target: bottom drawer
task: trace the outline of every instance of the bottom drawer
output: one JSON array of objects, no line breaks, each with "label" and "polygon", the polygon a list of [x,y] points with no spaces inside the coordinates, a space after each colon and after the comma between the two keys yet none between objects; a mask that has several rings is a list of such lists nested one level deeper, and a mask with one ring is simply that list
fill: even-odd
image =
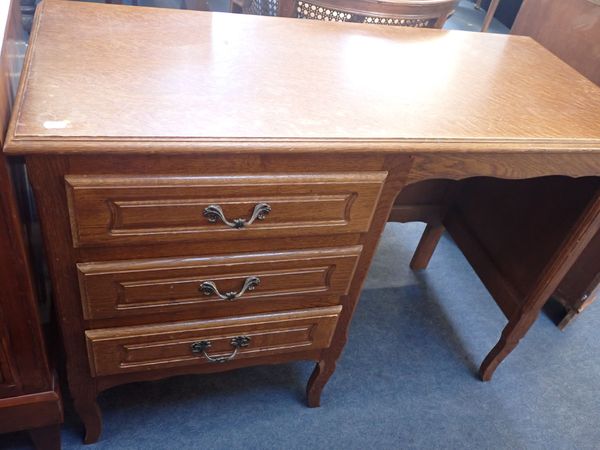
[{"label": "bottom drawer", "polygon": [[92,375],[97,376],[189,365],[195,365],[266,356],[273,354],[321,349],[329,346],[342,306],[323,307],[304,310],[211,320],[91,330],[85,332]]}]

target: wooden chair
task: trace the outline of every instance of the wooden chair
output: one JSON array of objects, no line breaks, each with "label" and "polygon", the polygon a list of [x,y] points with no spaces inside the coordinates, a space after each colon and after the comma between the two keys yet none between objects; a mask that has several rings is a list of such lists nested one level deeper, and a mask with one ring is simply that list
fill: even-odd
[{"label": "wooden chair", "polygon": [[[485,15],[482,27],[481,32],[487,32],[491,23],[493,19],[500,2],[500,0],[491,0],[491,1],[487,9],[486,15]],[[482,0],[476,0],[475,5],[475,9],[481,9]]]},{"label": "wooden chair", "polygon": [[455,10],[458,0],[389,0],[383,1],[365,0],[231,0],[238,5],[244,13],[251,14],[302,18],[306,19],[341,22],[349,22],[401,26],[436,28],[442,28],[446,20]]}]

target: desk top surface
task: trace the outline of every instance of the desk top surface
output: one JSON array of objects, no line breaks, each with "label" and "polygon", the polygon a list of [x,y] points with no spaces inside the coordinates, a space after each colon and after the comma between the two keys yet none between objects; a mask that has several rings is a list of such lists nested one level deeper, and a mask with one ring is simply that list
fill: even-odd
[{"label": "desk top surface", "polygon": [[101,151],[257,150],[284,151],[330,149],[340,151],[366,148],[387,151],[600,151],[600,89],[529,38],[513,36],[355,24],[340,24],[303,20],[45,0],[40,7],[5,150],[12,153],[52,153]]}]

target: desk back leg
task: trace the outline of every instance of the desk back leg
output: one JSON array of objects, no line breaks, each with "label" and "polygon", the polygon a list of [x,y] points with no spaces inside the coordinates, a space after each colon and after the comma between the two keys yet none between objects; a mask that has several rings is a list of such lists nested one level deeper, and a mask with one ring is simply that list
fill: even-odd
[{"label": "desk back leg", "polygon": [[417,247],[410,263],[410,268],[413,270],[423,270],[427,267],[430,260],[445,229],[443,225],[439,224],[430,224],[428,223]]}]

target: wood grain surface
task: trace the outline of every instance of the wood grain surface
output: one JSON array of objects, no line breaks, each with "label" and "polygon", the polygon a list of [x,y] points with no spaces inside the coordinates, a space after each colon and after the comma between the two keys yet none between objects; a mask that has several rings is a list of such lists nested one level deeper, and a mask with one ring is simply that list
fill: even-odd
[{"label": "wood grain surface", "polygon": [[536,149],[597,150],[600,146],[600,89],[529,38],[450,31],[332,23],[240,15],[56,1],[42,3],[33,33],[32,44],[6,148],[9,153],[46,152],[83,152],[100,149],[104,152],[147,151],[280,151],[381,149],[386,151],[452,149],[461,143],[476,144],[471,151]]}]

